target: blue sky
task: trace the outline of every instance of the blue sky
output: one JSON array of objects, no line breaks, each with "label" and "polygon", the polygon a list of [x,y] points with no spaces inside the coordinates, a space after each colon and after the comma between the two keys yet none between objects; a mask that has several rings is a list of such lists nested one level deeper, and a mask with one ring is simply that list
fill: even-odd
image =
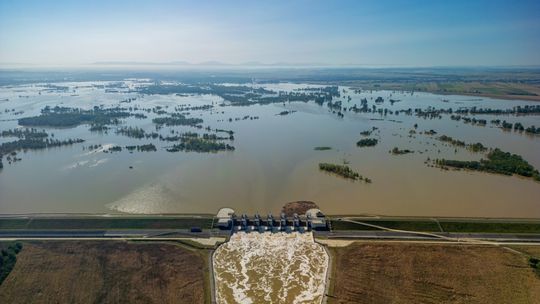
[{"label": "blue sky", "polygon": [[60,1],[12,1],[0,0],[0,64],[77,65],[101,61],[136,61],[153,62],[186,61],[191,62],[218,61],[230,63],[258,62],[269,63],[283,62],[300,64],[311,63],[334,65],[358,64],[363,65],[422,66],[481,66],[540,65],[540,1],[426,1],[293,1]]}]

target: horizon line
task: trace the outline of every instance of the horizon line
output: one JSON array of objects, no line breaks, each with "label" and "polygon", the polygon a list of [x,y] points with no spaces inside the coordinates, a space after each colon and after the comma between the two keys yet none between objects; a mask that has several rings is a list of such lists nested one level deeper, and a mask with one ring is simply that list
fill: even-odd
[{"label": "horizon line", "polygon": [[291,68],[371,68],[375,69],[392,68],[469,68],[540,68],[540,64],[528,65],[420,65],[387,63],[337,63],[333,64],[327,63],[304,63],[282,62],[267,63],[255,61],[251,61],[239,63],[233,63],[217,61],[190,62],[186,61],[165,61],[161,62],[145,61],[97,61],[90,63],[74,63],[60,64],[56,63],[46,64],[30,63],[12,62],[0,62],[0,69],[29,69],[33,68],[44,69],[49,68],[53,69],[60,68],[88,68],[92,69],[97,68],[134,68],[141,67],[172,68],[178,67],[193,68]]}]

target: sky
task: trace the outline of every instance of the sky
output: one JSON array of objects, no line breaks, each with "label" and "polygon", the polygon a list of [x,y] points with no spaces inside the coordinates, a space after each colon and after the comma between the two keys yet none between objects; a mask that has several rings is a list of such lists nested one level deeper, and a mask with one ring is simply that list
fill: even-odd
[{"label": "sky", "polygon": [[270,64],[281,63],[293,64],[391,66],[540,66],[540,1],[458,0],[393,0],[318,1],[314,0],[260,1],[137,1],[70,1],[60,0],[52,1],[0,0],[0,64],[59,66],[83,65],[98,62],[163,62],[183,61],[193,63],[216,61],[232,64],[255,62]]}]

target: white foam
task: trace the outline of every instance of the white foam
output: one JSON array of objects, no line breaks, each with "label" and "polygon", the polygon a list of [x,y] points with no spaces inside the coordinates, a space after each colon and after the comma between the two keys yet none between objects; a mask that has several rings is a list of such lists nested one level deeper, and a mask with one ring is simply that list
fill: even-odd
[{"label": "white foam", "polygon": [[95,167],[105,163],[110,160],[108,158],[104,158],[103,159],[95,160],[91,165],[90,163],[89,167]]},{"label": "white foam", "polygon": [[108,208],[112,210],[128,213],[148,214],[155,213],[166,213],[174,211],[174,201],[173,196],[168,188],[160,184],[151,184],[139,188],[116,201],[107,205]]},{"label": "white foam", "polygon": [[99,153],[109,149],[114,146],[116,145],[114,144],[103,144],[103,145],[96,149],[91,150],[85,153],[80,154],[79,156],[87,156]]},{"label": "white foam", "polygon": [[288,234],[284,233],[240,233],[232,235],[230,241],[220,246],[214,254],[213,262],[216,285],[216,299],[218,303],[321,303],[324,295],[326,275],[329,258],[324,248],[315,242],[311,233],[300,234],[296,232]]}]

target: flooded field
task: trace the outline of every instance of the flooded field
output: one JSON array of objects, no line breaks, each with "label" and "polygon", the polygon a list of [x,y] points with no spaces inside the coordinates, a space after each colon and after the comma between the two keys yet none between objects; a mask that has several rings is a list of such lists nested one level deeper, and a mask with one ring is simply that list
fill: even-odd
[{"label": "flooded field", "polygon": [[[313,101],[280,102],[237,106],[213,94],[143,94],[140,89],[151,84],[146,80],[134,79],[118,83],[94,82],[56,83],[61,89],[44,84],[5,86],[0,88],[0,131],[18,128],[18,119],[38,115],[45,106],[90,109],[96,106],[131,108],[130,112],[143,114],[148,118],[126,117],[106,132],[91,132],[88,124],[65,127],[37,127],[59,139],[82,138],[84,143],[17,153],[21,161],[10,162],[4,157],[0,177],[0,213],[58,212],[139,213],[213,213],[224,205],[248,213],[278,212],[285,201],[314,200],[327,214],[376,214],[408,216],[535,217],[540,217],[540,183],[530,179],[480,172],[443,170],[427,165],[434,159],[478,160],[485,155],[439,141],[437,137],[443,134],[468,143],[480,142],[488,147],[518,154],[536,168],[540,168],[540,136],[504,130],[490,122],[497,119],[526,126],[540,126],[540,115],[475,115],[488,121],[484,126],[454,120],[446,114],[433,118],[402,114],[364,113],[336,110]],[[340,96],[333,99],[348,108],[361,105],[364,97],[369,108],[374,106],[394,111],[433,107],[438,109],[481,108],[503,109],[538,104],[533,102],[422,93],[359,90],[339,86]],[[134,138],[117,132],[121,127],[137,127],[164,137],[186,132],[202,133],[220,129],[234,132],[233,139],[224,141],[235,149],[216,153],[170,152],[173,143],[150,137]],[[202,128],[190,126],[157,126],[151,119],[168,115],[179,106],[192,107],[186,117],[203,119]],[[373,181],[369,184],[352,181],[320,171],[317,165],[322,162],[345,164]],[[318,86],[303,84],[280,83],[276,84],[245,84],[254,88],[287,92],[301,92]],[[356,145],[365,130],[372,130],[370,137],[379,140],[375,147],[360,147]],[[127,151],[125,146],[151,144],[157,148],[152,152]],[[413,153],[396,155],[389,152],[394,148],[407,149]],[[123,147],[121,152],[104,153],[117,145]],[[9,137],[0,137],[0,144],[16,140]],[[376,103],[377,96],[384,98],[384,103]],[[436,135],[426,134],[430,130],[437,131]],[[325,150],[316,150],[315,147],[329,147]]]},{"label": "flooded field", "polygon": [[327,253],[322,246],[314,242],[311,232],[303,234],[297,233],[252,233],[248,234],[242,232],[232,235],[230,241],[220,246],[214,253],[213,260],[217,303],[223,304],[230,303],[321,303],[325,289],[326,274],[329,260]]}]

